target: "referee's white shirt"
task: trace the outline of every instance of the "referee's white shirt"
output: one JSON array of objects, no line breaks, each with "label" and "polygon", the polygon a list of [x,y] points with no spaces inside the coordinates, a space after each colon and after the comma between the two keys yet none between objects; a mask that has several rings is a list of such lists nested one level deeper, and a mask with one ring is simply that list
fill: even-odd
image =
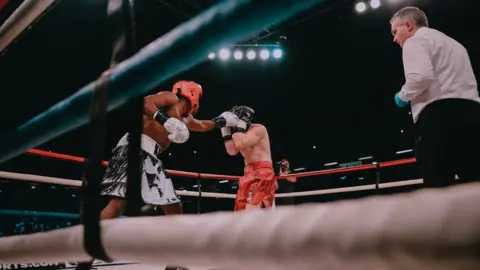
[{"label": "referee's white shirt", "polygon": [[403,62],[406,81],[399,94],[400,99],[411,102],[412,115],[415,123],[417,120],[422,110],[429,104],[439,99],[454,98],[474,100],[480,103],[480,99],[477,87],[477,82],[472,68],[467,50],[460,43],[441,32],[427,27],[422,27],[416,31],[416,33],[404,43],[403,50]]}]

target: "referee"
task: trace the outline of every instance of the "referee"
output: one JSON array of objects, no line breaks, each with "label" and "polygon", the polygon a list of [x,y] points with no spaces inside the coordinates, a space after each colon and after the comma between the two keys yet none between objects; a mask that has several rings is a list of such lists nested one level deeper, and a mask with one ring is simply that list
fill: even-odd
[{"label": "referee", "polygon": [[456,174],[462,182],[480,180],[480,100],[475,76],[473,72],[468,53],[460,43],[439,31],[429,28],[428,20],[424,12],[415,7],[406,7],[395,13],[390,22],[394,41],[402,47],[405,78],[406,82],[401,89],[395,96],[395,102],[400,108],[410,104],[416,131],[416,147],[415,155],[423,173],[424,183],[427,187],[442,187],[454,184]]}]

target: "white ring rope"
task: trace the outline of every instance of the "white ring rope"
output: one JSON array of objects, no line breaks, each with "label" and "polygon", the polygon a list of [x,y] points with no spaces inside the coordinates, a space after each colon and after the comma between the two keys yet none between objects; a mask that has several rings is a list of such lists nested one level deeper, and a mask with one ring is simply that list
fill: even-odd
[{"label": "white ring rope", "polygon": [[3,24],[0,28],[0,54],[2,54],[5,49],[20,36],[22,32],[31,27],[34,22],[39,19],[46,10],[58,0],[27,0],[23,2]]},{"label": "white ring rope", "polygon": [[[35,175],[0,171],[0,178],[33,182],[53,184],[76,187],[81,187],[81,180],[68,179]],[[377,187],[374,184],[370,185],[365,185],[352,187],[338,188],[319,190],[285,193],[275,194],[276,199],[277,198],[309,196],[331,194],[338,193],[373,190]],[[379,183],[379,189],[421,184],[423,183],[423,179],[415,179],[411,180],[386,183]],[[208,192],[201,192],[202,197],[221,198],[227,198],[236,199],[236,194]],[[177,195],[188,196],[199,196],[199,191],[194,191],[176,190]]]},{"label": "white ring rope", "polygon": [[[443,189],[429,189],[392,196],[381,196],[377,200],[363,199],[320,204],[310,204],[266,210],[258,210],[229,213],[219,212],[201,215],[183,215],[163,217],[148,217],[101,221],[102,240],[107,253],[115,260],[138,261],[148,263],[165,263],[176,265],[214,266],[225,269],[336,269],[443,270],[458,269],[467,270],[480,269],[480,183],[471,183]],[[0,260],[4,263],[38,263],[56,261],[84,261],[89,259],[83,248],[83,226],[79,225],[70,228],[35,234],[0,238]]]}]

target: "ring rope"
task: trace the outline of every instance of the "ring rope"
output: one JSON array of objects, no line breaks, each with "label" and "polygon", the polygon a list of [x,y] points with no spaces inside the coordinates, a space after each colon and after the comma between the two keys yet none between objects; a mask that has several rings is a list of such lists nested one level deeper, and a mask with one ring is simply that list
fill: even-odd
[{"label": "ring rope", "polygon": [[[74,187],[82,187],[81,180],[68,179],[35,175],[0,171],[0,178],[24,181],[43,183]],[[277,198],[310,196],[331,194],[349,192],[376,190],[376,184],[372,184],[370,185],[364,185],[352,187],[336,188],[318,190],[286,193],[278,193],[274,195]],[[424,180],[420,179],[414,179],[410,180],[385,183],[380,183],[379,188],[381,189],[422,184]],[[236,194],[208,192],[201,191],[201,197],[220,198],[227,198],[236,199]],[[177,195],[190,196],[200,196],[200,191],[194,191],[176,190]]]},{"label": "ring rope", "polygon": [[[102,221],[102,240],[108,253],[115,260],[138,261],[149,263],[165,263],[179,265],[213,266],[229,269],[378,269],[442,270],[459,269],[467,270],[480,269],[480,212],[477,207],[480,194],[480,183],[469,183],[448,188],[423,190],[400,195],[382,196],[374,200],[365,199],[277,208],[270,210],[246,211],[234,213],[221,212],[199,215],[181,215],[177,216],[132,218]],[[82,226],[74,226],[70,228],[22,236],[0,237],[0,260],[5,263],[39,263],[55,261],[87,261],[89,257],[82,248]]]},{"label": "ring rope", "polygon": [[15,42],[25,31],[29,29],[34,25],[36,21],[40,20],[42,16],[46,14],[48,10],[50,10],[53,8],[54,4],[58,4],[62,0],[27,0],[22,3],[4,23],[0,27],[0,55],[4,54],[9,46]]},{"label": "ring rope", "polygon": [[71,219],[79,219],[81,214],[65,213],[47,212],[39,211],[19,210],[4,209],[0,209],[0,215],[14,215],[29,216],[50,217],[58,218]]},{"label": "ring rope", "polygon": [[[283,179],[291,177],[303,177],[347,172],[371,169],[376,169],[375,164],[362,165],[345,168],[339,168],[313,171],[301,173],[297,173],[279,176],[276,179]],[[219,174],[199,173],[189,172],[174,170],[167,170],[168,173],[175,176],[189,177],[194,178],[198,177],[219,180],[238,180],[241,176],[223,175]],[[81,163],[85,162],[85,158],[76,156],[35,149],[29,149],[25,153],[43,157],[76,162]],[[416,162],[416,158],[409,158],[405,159],[380,162],[378,167],[382,168],[400,165],[411,164]],[[106,161],[101,162],[104,166],[108,166],[108,162]]]}]

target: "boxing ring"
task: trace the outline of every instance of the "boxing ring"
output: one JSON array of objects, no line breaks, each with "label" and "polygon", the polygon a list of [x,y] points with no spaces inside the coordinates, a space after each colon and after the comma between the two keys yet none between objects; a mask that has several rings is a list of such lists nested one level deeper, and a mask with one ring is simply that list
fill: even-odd
[{"label": "boxing ring", "polygon": [[[478,247],[480,219],[474,201],[478,201],[479,191],[466,185],[448,190],[423,191],[393,196],[378,196],[352,201],[341,201],[336,203],[278,207],[274,210],[262,211],[255,215],[220,212],[200,215],[201,219],[190,216],[159,218],[129,218],[137,222],[128,223],[112,221],[107,225],[102,225],[103,237],[107,250],[114,249],[120,261],[143,262],[158,266],[163,264],[184,265],[192,269],[257,269],[286,269],[297,267],[308,269],[353,269],[361,265],[368,269],[471,269],[478,266]],[[70,255],[81,250],[81,226],[33,235],[29,241],[22,240],[12,247],[11,243],[26,236],[11,237],[9,242],[0,242],[0,254],[15,251],[15,263],[30,262],[42,263],[85,260],[84,255]],[[372,185],[278,194],[275,197],[308,196],[364,190],[370,190],[422,184],[421,178],[404,181],[379,183]],[[151,223],[153,231],[145,231],[145,238],[139,241],[146,244],[152,253],[166,254],[168,261],[144,253],[140,244],[133,246],[133,250],[142,250],[142,257],[138,258],[135,254],[128,254],[129,247],[118,248],[132,242],[131,238],[107,240],[121,231],[142,228]],[[77,187],[81,187],[81,180],[58,178],[10,172],[0,172],[0,178],[22,181]],[[347,171],[372,170],[413,163],[413,158],[393,161],[290,175],[301,178],[305,177],[341,173]],[[62,160],[81,164],[86,160],[82,157],[31,149],[25,154],[46,158]],[[238,180],[238,176],[197,173],[169,170],[171,176],[197,178],[213,180]],[[177,190],[179,195],[235,199],[235,194]],[[150,269],[146,265],[118,263],[110,264],[101,262],[96,266],[108,269]],[[60,246],[56,243],[44,243],[48,238],[59,239],[65,235],[77,236],[73,242],[77,249],[66,251],[70,243]],[[257,262],[255,251],[267,255],[267,263]],[[228,250],[234,253],[235,263],[228,260]],[[250,250],[245,254],[238,254],[234,252],[237,248]],[[211,255],[205,254],[203,244],[211,248]],[[36,248],[48,250],[51,255],[36,252]],[[158,243],[152,242],[151,235],[159,237]],[[183,247],[176,247],[183,241],[189,245]],[[64,217],[79,218],[74,213]],[[178,258],[169,253],[179,251]],[[132,235],[138,240],[138,235],[132,231]],[[38,215],[48,215],[48,213],[32,213]],[[295,260],[285,259],[293,255]],[[258,224],[263,224],[259,232]],[[243,260],[251,261],[251,266]],[[245,232],[256,232],[251,235]],[[452,254],[455,258],[452,264]]]},{"label": "boxing ring", "polygon": [[[480,269],[480,183],[471,183],[443,189],[423,190],[404,194],[320,204],[309,204],[277,208],[269,210],[234,213],[219,212],[204,214],[161,217],[134,217],[100,222],[99,240],[109,257],[116,261],[139,262],[155,265],[164,264],[211,269],[429,269]],[[222,2],[163,36],[107,72],[110,95],[106,109],[110,111],[143,94],[153,86],[201,62],[210,50],[238,41],[275,22],[281,21],[322,1],[319,0],[289,1],[255,1],[239,0]],[[26,153],[83,162],[82,158],[59,154],[47,156],[43,151],[30,149],[88,122],[90,103],[99,82],[92,82],[71,96],[0,139],[0,163]],[[84,247],[85,226],[79,225],[73,227],[34,234],[0,238],[0,264],[37,264],[64,261],[88,261],[91,257]],[[79,186],[81,181],[1,171],[0,177],[9,179],[69,186]],[[169,171],[173,175],[188,177],[236,180],[237,176],[231,176]],[[407,182],[379,183],[362,189],[376,189],[398,185],[421,184],[420,179]],[[232,198],[230,194],[179,191],[180,195]],[[277,197],[316,195],[340,191],[324,190],[305,193],[278,194]],[[396,165],[398,161],[380,164],[373,164],[347,170],[365,170]],[[299,177],[331,173],[335,170],[294,174]],[[139,269],[150,269],[142,264]],[[192,48],[191,44],[201,44]]]}]

